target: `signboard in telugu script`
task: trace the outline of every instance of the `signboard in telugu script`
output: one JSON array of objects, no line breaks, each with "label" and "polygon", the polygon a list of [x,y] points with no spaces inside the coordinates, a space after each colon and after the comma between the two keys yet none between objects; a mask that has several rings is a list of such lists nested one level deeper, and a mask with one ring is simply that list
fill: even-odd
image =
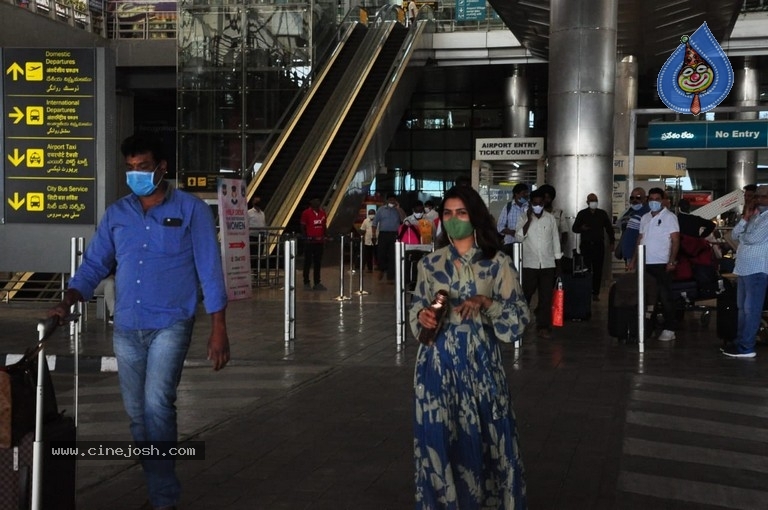
[{"label": "signboard in telugu script", "polygon": [[95,49],[47,49],[17,48],[3,50],[3,87],[4,147],[4,217],[6,223],[37,223],[94,224],[96,220],[95,207],[95,135],[96,131],[95,106]]}]

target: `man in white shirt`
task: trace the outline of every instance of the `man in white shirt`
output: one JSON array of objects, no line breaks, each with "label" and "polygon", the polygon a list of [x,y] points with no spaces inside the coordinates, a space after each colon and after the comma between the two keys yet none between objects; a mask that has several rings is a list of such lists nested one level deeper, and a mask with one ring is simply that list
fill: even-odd
[{"label": "man in white shirt", "polygon": [[251,235],[256,235],[258,231],[266,227],[265,215],[260,206],[261,199],[258,195],[254,195],[251,199],[250,203],[250,207],[247,212],[249,223],[249,230],[251,231]]},{"label": "man in white shirt", "polygon": [[525,214],[519,218],[515,231],[515,237],[517,241],[522,243],[523,253],[523,280],[522,285],[524,294],[529,304],[534,294],[538,292],[538,303],[535,313],[538,336],[542,338],[549,338],[551,334],[551,317],[552,293],[558,269],[557,262],[562,256],[560,241],[560,235],[557,222],[551,214],[544,209],[544,193],[540,190],[536,190],[530,194],[530,206]]},{"label": "man in white shirt", "polygon": [[[659,299],[663,308],[664,328],[658,338],[661,342],[675,340],[675,313],[674,304],[671,293],[671,275],[675,271],[680,239],[679,224],[676,215],[661,205],[666,195],[661,188],[651,188],[648,193],[648,204],[650,211],[641,218],[639,234],[637,244],[642,244],[646,246],[646,271],[656,280]],[[637,261],[637,250],[628,266],[628,271],[634,271]]]}]

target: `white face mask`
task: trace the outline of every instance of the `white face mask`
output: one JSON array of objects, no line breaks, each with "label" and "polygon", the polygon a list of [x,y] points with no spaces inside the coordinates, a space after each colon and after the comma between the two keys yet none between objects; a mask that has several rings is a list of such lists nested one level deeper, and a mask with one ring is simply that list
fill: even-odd
[{"label": "white face mask", "polygon": [[387,203],[387,207],[395,207],[395,204],[393,203]]},{"label": "white face mask", "polygon": [[423,213],[415,213],[413,214],[416,219],[421,219],[423,217]]},{"label": "white face mask", "polygon": [[594,202],[588,202],[588,205],[590,209],[597,209],[598,205],[598,202],[596,201],[592,201]]},{"label": "white face mask", "polygon": [[428,213],[432,211],[432,208],[430,207],[425,207],[425,209],[424,209],[426,213]]},{"label": "white face mask", "polygon": [[544,208],[544,206],[540,205],[533,205],[532,208],[534,214],[538,215],[542,213]]}]

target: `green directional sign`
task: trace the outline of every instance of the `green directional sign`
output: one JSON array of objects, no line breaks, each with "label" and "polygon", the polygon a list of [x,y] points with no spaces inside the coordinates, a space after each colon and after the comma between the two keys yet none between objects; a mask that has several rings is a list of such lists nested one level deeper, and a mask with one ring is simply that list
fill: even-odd
[{"label": "green directional sign", "polygon": [[753,121],[675,122],[650,123],[648,127],[648,149],[653,150],[719,149],[725,150],[736,149],[763,149],[768,148],[768,121],[762,120]]}]

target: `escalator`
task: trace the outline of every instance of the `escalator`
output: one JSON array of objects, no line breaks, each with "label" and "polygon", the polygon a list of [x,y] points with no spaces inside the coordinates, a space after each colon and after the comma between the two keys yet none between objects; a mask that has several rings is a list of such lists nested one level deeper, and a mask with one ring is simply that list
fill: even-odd
[{"label": "escalator", "polygon": [[270,201],[278,196],[275,192],[292,162],[298,149],[304,143],[321,112],[335,92],[345,72],[366,35],[367,30],[364,25],[356,23],[343,35],[342,39],[322,72],[318,75],[312,88],[299,106],[285,129],[284,129],[253,180],[249,185],[249,198],[252,194],[252,189],[256,188],[263,199]]},{"label": "escalator", "polygon": [[385,81],[400,51],[408,33],[408,29],[400,24],[395,24],[392,31],[387,39],[357,96],[354,100],[338,131],[305,191],[305,202],[309,199],[316,197],[322,199],[333,186],[337,179],[337,175],[354,144],[356,138],[363,127],[364,122],[372,108],[382,108],[387,105],[374,104]]},{"label": "escalator", "polygon": [[[322,199],[331,222],[336,208],[330,201],[337,200],[353,174],[371,138],[364,133],[375,131],[381,118],[380,113],[388,108],[388,103],[412,51],[414,41],[424,28],[409,30],[397,21],[382,21],[369,30],[331,98],[318,116],[305,144],[291,152],[294,159],[272,196],[281,199],[270,201],[265,211],[268,221],[273,225],[285,226],[288,231],[299,231],[299,219],[301,211],[312,198]],[[266,196],[259,186],[259,195]]]}]

